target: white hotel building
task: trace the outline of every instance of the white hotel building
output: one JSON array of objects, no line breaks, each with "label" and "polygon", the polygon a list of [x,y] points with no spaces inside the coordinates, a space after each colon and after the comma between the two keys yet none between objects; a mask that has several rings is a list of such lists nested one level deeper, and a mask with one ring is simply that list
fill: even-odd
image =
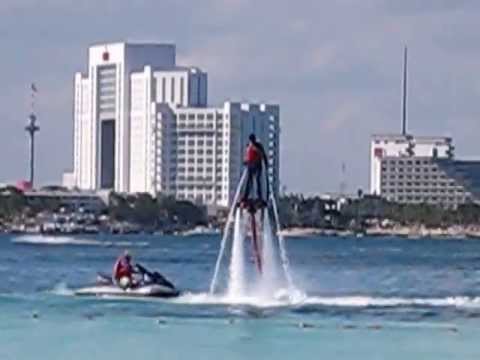
[{"label": "white hotel building", "polygon": [[196,67],[176,66],[174,45],[114,43],[93,46],[89,48],[88,74],[75,74],[74,129],[74,160],[73,185],[84,190],[110,189],[124,193],[147,192],[154,194],[158,192],[171,194],[181,199],[186,199],[212,205],[229,206],[242,171],[243,152],[247,143],[249,134],[253,132],[264,145],[268,153],[270,164],[270,178],[273,190],[278,193],[279,165],[279,105],[226,103],[218,107],[208,107],[207,102],[207,74]]},{"label": "white hotel building", "polygon": [[446,207],[455,208],[462,204],[480,201],[480,161],[454,160],[454,147],[451,137],[434,137],[403,135],[373,135],[371,140],[370,157],[371,172],[370,177],[370,190],[371,194],[379,195],[391,201],[402,203],[418,204],[423,203],[439,205]]}]

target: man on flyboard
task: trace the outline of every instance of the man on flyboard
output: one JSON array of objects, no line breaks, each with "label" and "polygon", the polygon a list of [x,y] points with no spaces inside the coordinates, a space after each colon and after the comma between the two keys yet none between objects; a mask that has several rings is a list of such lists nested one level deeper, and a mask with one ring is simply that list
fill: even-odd
[{"label": "man on flyboard", "polygon": [[[268,159],[262,144],[256,140],[256,136],[252,133],[249,137],[249,143],[245,152],[244,163],[247,168],[247,180],[242,199],[242,203],[245,205],[252,199],[250,198],[254,181],[255,180],[257,191],[257,201],[263,206],[265,206],[268,200],[269,194],[268,171]],[[262,185],[262,175],[264,169],[266,175],[266,199],[263,198]]]}]

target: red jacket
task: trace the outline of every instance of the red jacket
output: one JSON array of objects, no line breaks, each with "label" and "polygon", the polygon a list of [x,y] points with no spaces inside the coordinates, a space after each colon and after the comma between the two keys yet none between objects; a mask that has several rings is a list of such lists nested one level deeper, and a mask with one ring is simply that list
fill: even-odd
[{"label": "red jacket", "polygon": [[249,144],[246,150],[244,160],[247,165],[256,165],[261,164],[262,159],[262,155],[261,151],[258,147],[253,144]]},{"label": "red jacket", "polygon": [[115,280],[118,280],[123,277],[127,277],[131,278],[133,274],[133,269],[130,263],[125,256],[121,256],[117,261],[114,266],[113,272],[113,276]]}]

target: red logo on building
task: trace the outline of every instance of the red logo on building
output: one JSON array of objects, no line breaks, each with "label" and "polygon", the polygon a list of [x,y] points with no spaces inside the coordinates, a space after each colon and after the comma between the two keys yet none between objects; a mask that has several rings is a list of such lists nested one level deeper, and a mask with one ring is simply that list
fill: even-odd
[{"label": "red logo on building", "polygon": [[374,156],[380,158],[382,158],[384,155],[384,149],[380,148],[375,148],[374,151]]},{"label": "red logo on building", "polygon": [[104,53],[103,51],[102,57],[103,61],[109,61],[110,55],[109,57],[109,53],[110,52],[106,51]]}]

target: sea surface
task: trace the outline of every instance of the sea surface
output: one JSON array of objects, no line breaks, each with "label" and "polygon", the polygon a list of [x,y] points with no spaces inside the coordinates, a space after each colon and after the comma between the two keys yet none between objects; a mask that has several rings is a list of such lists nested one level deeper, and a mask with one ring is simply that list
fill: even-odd
[{"label": "sea surface", "polygon": [[[423,359],[480,359],[480,241],[464,239],[432,239],[412,240],[396,238],[305,238],[287,239],[286,244],[294,283],[300,291],[291,298],[268,302],[230,303],[223,298],[207,295],[220,243],[220,237],[118,236],[94,236],[56,237],[1,235],[0,240],[0,359],[4,360],[151,359],[296,359]],[[184,292],[179,299],[164,300],[105,298],[80,298],[73,295],[73,289],[93,283],[97,271],[109,272],[117,256],[127,247],[137,261],[164,274]]]}]

